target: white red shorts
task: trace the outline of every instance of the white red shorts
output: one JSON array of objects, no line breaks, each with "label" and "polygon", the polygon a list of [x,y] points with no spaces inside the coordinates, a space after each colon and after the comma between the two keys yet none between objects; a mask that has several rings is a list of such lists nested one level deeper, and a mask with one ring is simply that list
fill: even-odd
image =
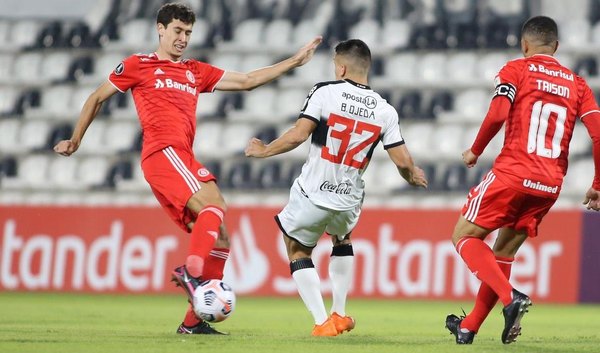
[{"label": "white red shorts", "polygon": [[511,188],[498,179],[491,170],[479,185],[471,189],[462,210],[462,215],[469,221],[481,227],[493,230],[505,227],[521,231],[526,231],[529,237],[537,237],[537,228],[556,200],[552,198],[546,198],[524,193]]},{"label": "white red shorts", "polygon": [[142,161],[141,166],[145,177],[157,199],[163,208],[173,220],[176,223],[183,229],[188,232],[187,224],[196,220],[197,215],[185,206],[192,195],[201,189],[201,182],[216,181],[216,178],[199,162],[194,157],[192,152],[169,146],[148,156]]},{"label": "white red shorts", "polygon": [[274,217],[281,230],[285,235],[297,241],[303,245],[310,248],[315,247],[320,237],[326,232],[331,235],[337,236],[340,240],[352,231],[357,224],[361,211],[361,204],[350,210],[341,211],[333,210],[313,204],[302,189],[297,180],[291,186],[289,202],[279,214]]}]

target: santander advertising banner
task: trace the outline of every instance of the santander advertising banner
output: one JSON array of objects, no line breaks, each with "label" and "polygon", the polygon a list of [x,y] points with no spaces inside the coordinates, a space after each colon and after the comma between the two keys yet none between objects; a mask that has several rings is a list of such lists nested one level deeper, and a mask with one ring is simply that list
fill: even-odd
[{"label": "santander advertising banner", "polygon": [[[0,290],[111,292],[180,292],[169,280],[171,270],[183,262],[187,251],[188,235],[177,228],[159,208],[138,208],[2,207],[0,211]],[[476,293],[479,283],[458,257],[449,239],[459,212],[454,210],[438,211],[418,210],[365,209],[353,234],[356,270],[351,289],[352,297],[435,299],[469,299]],[[540,227],[539,237],[527,241],[522,247],[513,267],[511,281],[515,287],[537,300],[553,302],[600,301],[600,290],[594,286],[587,288],[581,284],[581,275],[597,276],[596,271],[583,271],[581,265],[594,260],[582,255],[584,240],[589,238],[583,230],[583,218],[588,214],[578,211],[554,211],[548,215]],[[225,279],[239,295],[297,295],[296,288],[291,277],[281,233],[272,218],[279,209],[251,207],[230,209],[225,219],[231,238],[231,253],[225,270]],[[313,252],[313,260],[320,274],[324,293],[330,293],[327,268],[332,242],[324,236]],[[586,221],[586,227],[593,230],[600,220],[596,217]],[[487,241],[493,242],[494,234]]]}]

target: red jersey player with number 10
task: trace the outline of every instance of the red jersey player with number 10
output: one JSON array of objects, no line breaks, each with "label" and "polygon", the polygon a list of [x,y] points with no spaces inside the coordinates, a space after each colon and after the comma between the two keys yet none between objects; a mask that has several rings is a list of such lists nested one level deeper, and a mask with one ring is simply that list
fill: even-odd
[{"label": "red jersey player with number 10", "polygon": [[[485,319],[498,300],[503,303],[504,329],[501,335],[502,342],[508,344],[515,341],[521,330],[520,320],[532,303],[529,297],[513,288],[509,281],[512,263],[518,249],[527,238],[537,236],[537,227],[558,197],[567,170],[569,146],[576,120],[581,120],[586,127],[593,141],[593,156],[595,167],[595,176],[584,202],[588,208],[598,211],[600,206],[600,111],[592,93],[585,80],[560,64],[553,56],[558,46],[558,31],[556,23],[548,17],[538,16],[527,20],[522,29],[521,46],[524,58],[508,62],[500,71],[496,79],[496,90],[487,115],[471,148],[462,153],[464,162],[469,168],[473,166],[489,142],[505,123],[505,137],[503,149],[496,159],[492,169],[480,184],[471,190],[455,228],[452,239],[457,251],[469,268],[482,282],[472,312],[464,317],[449,315],[446,319],[446,326],[455,337],[458,344],[470,344]],[[492,230],[501,229],[492,251],[483,241]]]},{"label": "red jersey player with number 10", "polygon": [[[223,224],[226,205],[213,176],[194,156],[192,148],[196,130],[196,107],[199,94],[216,90],[234,91],[239,90],[249,90],[264,84],[309,61],[322,39],[317,37],[303,47],[293,56],[276,64],[247,73],[226,71],[203,62],[181,58],[189,41],[195,19],[194,12],[186,5],[171,3],[162,6],[157,15],[157,27],[159,46],[155,53],[144,55],[140,54],[132,55],[119,64],[106,82],[90,95],[84,105],[71,139],[59,142],[54,149],[59,154],[69,156],[77,150],[86,130],[96,116],[103,102],[116,93],[131,90],[143,132],[142,165],[144,176],[160,204],[174,221],[190,235],[189,252],[184,264],[173,271],[173,280],[185,290],[191,304],[194,290],[202,280],[222,278],[224,265],[229,253],[229,240]],[[205,322],[196,318],[190,305],[177,333],[219,334]]]}]

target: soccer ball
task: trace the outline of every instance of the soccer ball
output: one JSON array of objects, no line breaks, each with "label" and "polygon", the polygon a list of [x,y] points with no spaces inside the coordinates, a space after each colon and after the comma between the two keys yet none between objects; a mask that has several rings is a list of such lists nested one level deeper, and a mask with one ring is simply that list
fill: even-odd
[{"label": "soccer ball", "polygon": [[234,310],[236,298],[232,289],[225,283],[220,280],[214,279],[202,282],[199,287],[195,290],[193,300],[193,306],[196,316],[207,322],[220,322],[228,318]]}]

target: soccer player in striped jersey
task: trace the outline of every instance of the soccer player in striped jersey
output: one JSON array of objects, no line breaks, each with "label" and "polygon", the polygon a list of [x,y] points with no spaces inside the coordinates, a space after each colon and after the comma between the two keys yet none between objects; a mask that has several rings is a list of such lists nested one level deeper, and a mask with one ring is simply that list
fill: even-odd
[{"label": "soccer player in striped jersey", "polygon": [[[175,223],[190,234],[189,252],[184,264],[173,271],[173,280],[185,290],[191,304],[194,290],[202,280],[222,278],[224,265],[229,253],[229,241],[223,223],[226,206],[213,174],[196,160],[192,148],[196,131],[196,107],[199,94],[216,90],[231,91],[250,90],[264,84],[309,61],[322,38],[317,37],[305,45],[293,56],[276,64],[246,73],[227,71],[196,60],[182,58],[190,39],[195,18],[194,12],[185,4],[169,3],[161,7],[157,15],[158,49],[154,53],[132,55],[119,64],[106,81],[85,102],[71,139],[58,142],[54,149],[59,154],[69,156],[77,150],[87,129],[106,100],[116,93],[131,90],[143,132],[143,142],[141,164],[144,176],[160,204]],[[176,332],[183,334],[213,334],[218,332],[196,317],[190,304],[183,322]]]},{"label": "soccer player in striped jersey", "polygon": [[[569,144],[576,121],[581,120],[592,138],[595,175],[584,201],[588,209],[600,210],[600,112],[592,91],[584,80],[562,65],[553,56],[558,46],[558,31],[556,23],[549,17],[539,16],[527,20],[522,29],[521,46],[524,58],[509,61],[500,71],[495,80],[496,89],[487,114],[472,146],[463,153],[463,161],[467,167],[473,167],[489,142],[505,124],[504,145],[491,170],[479,185],[471,189],[452,236],[457,251],[473,274],[482,281],[473,309],[465,318],[450,314],[446,319],[446,326],[455,337],[458,344],[470,344],[485,319],[498,300],[503,303],[504,328],[500,339],[505,345],[514,342],[521,331],[521,320],[531,303],[530,298],[512,287],[509,281],[512,263],[521,244],[529,237],[536,237],[538,225],[558,198],[568,162]],[[500,228],[493,250],[483,242],[489,233]]]},{"label": "soccer player in striped jersey", "polygon": [[[335,48],[334,62],[336,81],[317,83],[309,93],[295,126],[267,145],[255,138],[250,140],[245,152],[247,156],[262,158],[284,153],[295,148],[311,137],[309,154],[301,173],[292,186],[288,203],[275,219],[283,233],[290,263],[290,269],[300,295],[314,319],[315,324],[311,333],[315,336],[334,336],[353,329],[355,324],[354,319],[345,313],[346,298],[353,275],[354,256],[350,236],[359,219],[364,193],[363,176],[376,145],[380,142],[404,179],[413,186],[426,187],[427,181],[422,170],[415,166],[400,132],[398,115],[395,109],[368,86],[368,73],[371,61],[371,54],[367,45],[360,40],[352,39],[338,44]],[[319,286],[320,280],[311,258],[311,252],[324,232],[331,236],[333,243],[329,269],[333,292],[333,303],[329,316],[326,311]]]}]

